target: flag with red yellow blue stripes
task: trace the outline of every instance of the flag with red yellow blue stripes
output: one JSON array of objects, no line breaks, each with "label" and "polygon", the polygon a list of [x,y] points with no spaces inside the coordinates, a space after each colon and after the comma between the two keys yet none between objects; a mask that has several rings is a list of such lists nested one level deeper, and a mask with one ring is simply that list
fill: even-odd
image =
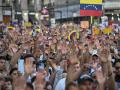
[{"label": "flag with red yellow blue stripes", "polygon": [[80,0],[80,15],[83,16],[101,16],[102,14],[102,0]]}]

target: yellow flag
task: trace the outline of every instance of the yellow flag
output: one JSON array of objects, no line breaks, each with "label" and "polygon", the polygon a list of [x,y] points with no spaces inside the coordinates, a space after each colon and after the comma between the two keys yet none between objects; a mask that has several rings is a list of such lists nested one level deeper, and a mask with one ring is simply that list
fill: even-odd
[{"label": "yellow flag", "polygon": [[40,29],[36,29],[37,32],[40,32]]},{"label": "yellow flag", "polygon": [[104,34],[110,34],[112,32],[112,28],[105,28],[103,31]]},{"label": "yellow flag", "polygon": [[32,23],[28,22],[27,21],[24,25],[27,27],[31,27],[32,25]]},{"label": "yellow flag", "polygon": [[80,4],[102,4],[102,0],[80,0]]},{"label": "yellow flag", "polygon": [[94,28],[93,33],[93,35],[98,35],[100,32],[101,31],[97,28]]}]

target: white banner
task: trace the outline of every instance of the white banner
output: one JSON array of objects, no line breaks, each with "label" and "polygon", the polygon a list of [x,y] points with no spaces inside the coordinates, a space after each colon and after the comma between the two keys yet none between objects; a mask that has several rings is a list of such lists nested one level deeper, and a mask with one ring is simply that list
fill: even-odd
[{"label": "white banner", "polygon": [[11,11],[9,10],[5,10],[4,12],[3,10],[3,15],[11,15]]}]

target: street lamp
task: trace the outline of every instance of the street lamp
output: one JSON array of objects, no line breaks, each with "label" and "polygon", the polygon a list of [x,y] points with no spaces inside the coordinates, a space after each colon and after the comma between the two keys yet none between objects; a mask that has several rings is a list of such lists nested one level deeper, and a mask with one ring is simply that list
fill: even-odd
[{"label": "street lamp", "polygon": [[77,13],[75,12],[73,12],[73,19],[72,20],[74,24],[74,18],[77,17]]},{"label": "street lamp", "polygon": [[68,0],[66,0],[66,4],[67,12],[67,19],[68,17],[68,2],[69,4]]},{"label": "street lamp", "polygon": [[35,13],[35,17],[38,21],[39,19],[39,13]]}]

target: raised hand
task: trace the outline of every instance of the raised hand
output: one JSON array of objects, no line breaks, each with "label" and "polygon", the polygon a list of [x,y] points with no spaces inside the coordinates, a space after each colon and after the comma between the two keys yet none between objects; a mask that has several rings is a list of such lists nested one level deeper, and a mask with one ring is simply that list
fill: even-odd
[{"label": "raised hand", "polygon": [[26,78],[22,76],[21,77],[15,78],[13,80],[13,90],[25,90],[26,86]]},{"label": "raised hand", "polygon": [[79,62],[77,56],[74,54],[70,54],[69,59],[69,64],[71,64],[71,65],[75,64]]},{"label": "raised hand", "polygon": [[16,44],[10,44],[9,46],[9,50],[13,51],[10,53],[14,53],[13,54],[17,52],[18,48]]},{"label": "raised hand", "polygon": [[30,42],[27,42],[22,45],[23,50],[29,50],[31,46],[32,46]]},{"label": "raised hand", "polygon": [[102,70],[96,70],[96,78],[99,84],[104,84],[106,80],[106,79],[105,75],[104,75]]},{"label": "raised hand", "polygon": [[46,81],[45,83],[45,77],[47,74],[47,72],[43,69],[39,70],[38,71],[36,74],[36,78],[35,85],[36,90],[44,90],[45,85]]},{"label": "raised hand", "polygon": [[101,61],[102,62],[107,62],[108,61],[109,51],[107,48],[104,48],[100,51],[99,51],[98,55],[99,53],[99,57]]}]

